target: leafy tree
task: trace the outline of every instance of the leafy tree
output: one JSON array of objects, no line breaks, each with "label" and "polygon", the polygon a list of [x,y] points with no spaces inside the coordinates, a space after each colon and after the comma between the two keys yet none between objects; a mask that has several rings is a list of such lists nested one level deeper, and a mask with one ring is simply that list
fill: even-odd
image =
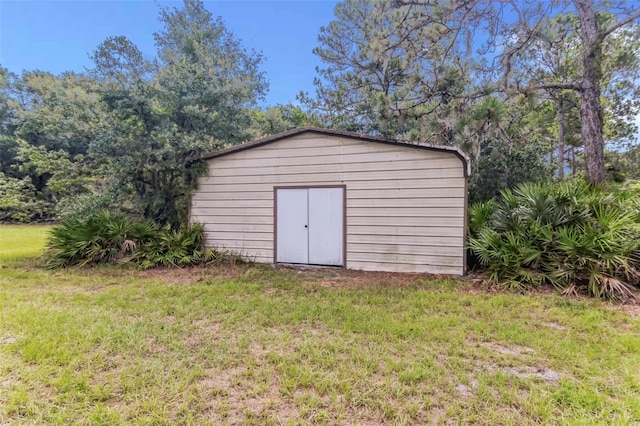
[{"label": "leafy tree", "polygon": [[51,151],[42,145],[38,147],[29,144],[23,140],[18,140],[19,149],[17,157],[21,163],[19,169],[31,177],[39,177],[38,181],[46,180],[46,184],[40,188],[35,188],[41,198],[53,206],[65,198],[72,198],[78,195],[90,193],[97,175],[94,164],[81,154],[71,157],[65,150]]},{"label": "leafy tree", "polygon": [[289,104],[285,105],[278,105],[273,107],[269,107],[263,110],[259,109],[255,109],[251,111],[252,119],[251,131],[252,139],[257,139],[288,130],[299,127],[310,126],[317,126],[318,122],[314,117],[306,113],[301,107]]},{"label": "leafy tree", "polygon": [[626,17],[614,17],[611,23],[605,26],[597,19],[598,10],[596,8],[593,0],[574,0],[573,2],[580,18],[580,35],[582,42],[582,62],[583,72],[580,84],[582,133],[585,149],[587,178],[593,183],[600,183],[605,181],[604,164],[603,115],[600,100],[603,77],[603,48],[605,40],[622,27],[640,18],[640,8],[633,10],[627,10]]},{"label": "leafy tree", "polygon": [[[528,52],[522,52],[518,57],[520,65],[511,77],[515,80],[517,85],[536,83],[552,83],[565,84],[575,77],[577,65],[576,38],[574,28],[578,18],[574,16],[559,15],[548,21],[544,34],[538,36],[532,44]],[[572,146],[581,143],[579,119],[575,113],[579,107],[579,101],[573,92],[569,90],[551,87],[541,91],[540,107],[544,108],[545,112],[553,112],[553,116],[542,115],[550,122],[537,124],[544,128],[548,128],[547,137],[556,139],[557,145],[552,150],[557,168],[557,176],[562,180],[566,166],[565,156],[567,142],[572,141]],[[535,96],[531,92],[525,96]]]},{"label": "leafy tree", "polygon": [[12,96],[16,84],[17,76],[4,68],[0,67],[0,172],[8,176],[16,177],[16,161],[15,157],[18,149],[16,139],[14,134],[15,130],[16,116],[16,105]]},{"label": "leafy tree", "polygon": [[183,9],[163,9],[159,15],[163,29],[155,35],[158,57],[147,61],[134,44],[123,37],[112,37],[100,45],[92,55],[95,66],[91,73],[101,82],[101,98],[109,111],[92,152],[112,169],[116,187],[132,193],[143,217],[177,226],[186,220],[188,193],[204,169],[198,160],[202,154],[251,138],[249,108],[263,95],[267,86],[259,67],[263,56],[253,51],[247,51],[219,18],[215,19],[199,0],[185,0]]},{"label": "leafy tree", "polygon": [[478,78],[483,64],[466,59],[465,54],[469,47],[460,37],[463,32],[457,17],[448,15],[447,10],[432,2],[418,5],[353,0],[336,5],[336,20],[321,30],[318,47],[314,51],[325,63],[316,80],[316,99],[302,93],[300,99],[331,126],[438,144],[456,145],[472,156],[474,171],[470,188],[471,199],[482,200],[495,196],[503,189],[522,182],[546,180],[549,170],[542,159],[549,142],[531,147],[531,134],[520,125],[530,113],[531,104],[518,98],[511,99],[499,94],[489,96],[492,90]]},{"label": "leafy tree", "polygon": [[37,71],[24,73],[19,77],[10,74],[3,89],[3,122],[2,131],[3,158],[2,163],[3,179],[15,178],[11,187],[16,188],[15,182],[23,182],[21,196],[31,198],[30,203],[25,209],[26,214],[22,219],[40,220],[55,217],[55,205],[64,199],[92,191],[94,179],[98,168],[87,153],[94,138],[94,133],[101,119],[101,110],[98,97],[95,92],[95,84],[84,76],[68,72],[59,76]]},{"label": "leafy tree", "polygon": [[[29,175],[37,191],[45,193],[50,178],[55,174],[66,174],[64,179],[73,179],[75,170],[89,166],[91,159],[87,157],[90,145],[94,142],[97,129],[104,117],[100,106],[95,83],[84,76],[71,73],[66,73],[58,77],[52,74],[38,71],[23,73],[18,87],[19,97],[15,134],[21,165],[18,170]],[[63,159],[68,163],[79,161],[85,163],[77,168],[71,167],[59,167]],[[44,165],[48,158],[50,164]]]},{"label": "leafy tree", "polygon": [[[162,9],[159,16],[164,28],[156,34],[157,56],[148,60],[132,42],[123,37],[110,37],[97,47],[92,56],[95,66],[88,74],[65,73],[59,76],[39,71],[26,72],[18,77],[0,68],[0,139],[3,188],[25,199],[31,198],[42,211],[40,217],[50,216],[56,207],[58,213],[77,215],[87,210],[112,207],[176,226],[185,221],[187,210],[187,193],[205,167],[198,160],[203,153],[253,138],[251,108],[266,90],[266,82],[259,68],[262,58],[260,54],[244,49],[237,38],[226,29],[221,19],[214,19],[199,0],[186,0],[182,9]],[[291,110],[291,117],[296,118],[299,111]]]},{"label": "leafy tree", "polygon": [[501,192],[527,182],[544,183],[549,182],[551,173],[549,165],[544,162],[540,151],[540,147],[532,144],[520,147],[511,145],[501,139],[494,139],[482,143],[483,155],[473,162],[469,185],[469,202],[473,203],[486,201],[492,198],[499,196]]},{"label": "leafy tree", "polygon": [[[514,23],[504,19],[491,22],[494,28],[494,43],[501,37],[505,40],[504,51],[500,57],[502,65],[504,88],[507,92],[525,93],[537,90],[568,90],[577,93],[580,98],[580,111],[581,133],[584,148],[586,175],[590,182],[599,183],[605,181],[604,146],[604,137],[606,112],[603,107],[602,95],[615,100],[609,105],[624,104],[627,108],[632,105],[624,100],[630,100],[630,86],[634,86],[637,77],[629,77],[629,72],[638,74],[637,38],[636,31],[627,31],[632,23],[640,18],[640,6],[627,2],[617,2],[597,3],[593,0],[574,0],[557,5],[545,2],[536,2],[529,4],[512,3],[511,13],[519,18]],[[544,81],[528,80],[522,87],[512,80],[512,71],[518,67],[518,59],[530,56],[539,46],[540,40],[546,39],[554,51],[572,50],[580,60],[574,63],[559,63],[563,81]],[[553,16],[566,27],[560,31],[549,31]],[[626,78],[626,83],[617,84],[615,78],[609,78],[616,73]],[[611,109],[620,118],[622,108],[615,107]],[[570,17],[572,10],[576,12],[577,20]]]},{"label": "leafy tree", "polygon": [[6,175],[0,171],[0,222],[31,222],[49,219],[51,212],[51,208],[50,204],[38,198],[38,195],[29,178],[20,179]]},{"label": "leafy tree", "polygon": [[621,150],[612,150],[605,152],[607,177],[607,180],[618,183],[624,182],[629,180],[634,181],[640,181],[640,144],[627,149]]},{"label": "leafy tree", "polygon": [[95,83],[85,76],[73,73],[67,73],[57,76],[47,72],[34,71],[23,73],[17,88],[19,98],[17,115],[19,120],[15,130],[15,136],[34,146],[44,146],[47,150],[56,151],[63,150],[72,156],[87,153],[94,136],[95,130],[102,117]]}]

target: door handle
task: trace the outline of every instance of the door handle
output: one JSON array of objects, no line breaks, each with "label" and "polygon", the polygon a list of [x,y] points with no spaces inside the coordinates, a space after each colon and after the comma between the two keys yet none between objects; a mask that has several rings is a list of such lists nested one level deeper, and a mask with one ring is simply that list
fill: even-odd
[{"label": "door handle", "polygon": [[308,228],[308,225],[303,226],[306,228]]}]

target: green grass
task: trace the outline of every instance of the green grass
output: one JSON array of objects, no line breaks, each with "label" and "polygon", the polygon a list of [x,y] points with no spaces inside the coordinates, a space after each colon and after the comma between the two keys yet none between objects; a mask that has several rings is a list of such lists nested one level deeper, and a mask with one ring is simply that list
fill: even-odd
[{"label": "green grass", "polygon": [[[220,269],[198,269],[142,272],[114,267],[79,270],[46,271],[10,256],[15,261],[0,269],[0,424],[451,424],[632,424],[640,420],[640,318],[606,303],[550,295],[490,294],[460,280],[430,280],[390,274],[341,273],[325,270],[303,273],[254,266]],[[30,254],[40,250],[31,242]]]},{"label": "green grass", "polygon": [[0,265],[24,260],[26,258],[35,258],[42,254],[49,226],[17,225],[2,225],[0,228]]}]

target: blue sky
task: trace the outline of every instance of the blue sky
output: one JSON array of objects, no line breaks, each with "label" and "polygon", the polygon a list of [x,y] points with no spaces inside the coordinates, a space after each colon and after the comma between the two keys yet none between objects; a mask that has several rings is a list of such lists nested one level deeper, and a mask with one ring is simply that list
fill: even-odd
[{"label": "blue sky", "polygon": [[[124,35],[134,42],[148,56],[154,55],[153,33],[160,29],[157,3],[149,0],[105,1],[86,0],[58,1],[0,0],[0,65],[16,73],[36,69],[58,73],[69,70],[80,71],[92,65],[87,55],[108,36]],[[210,12],[223,18],[228,28],[241,38],[245,47],[262,51],[266,59],[262,67],[270,83],[265,105],[293,102],[299,90],[312,91],[315,68],[320,62],[311,51],[316,45],[320,27],[329,23],[333,18],[334,1],[281,1],[205,1],[205,5]],[[180,6],[181,2],[157,1],[162,6]]]}]

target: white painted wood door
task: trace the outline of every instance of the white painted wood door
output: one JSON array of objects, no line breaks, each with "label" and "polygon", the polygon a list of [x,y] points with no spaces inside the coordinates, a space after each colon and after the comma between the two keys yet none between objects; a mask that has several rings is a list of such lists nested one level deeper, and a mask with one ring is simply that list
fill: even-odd
[{"label": "white painted wood door", "polygon": [[310,188],[308,196],[309,236],[309,264],[343,266],[343,243],[344,239],[343,226],[344,213],[343,208],[343,188]]},{"label": "white painted wood door", "polygon": [[277,198],[277,205],[276,209],[277,217],[277,262],[290,263],[308,263],[308,189],[278,189],[276,194]]},{"label": "white painted wood door", "polygon": [[307,189],[277,189],[277,262],[288,263],[297,263],[339,266],[343,266],[344,252],[344,188],[311,188]]}]

